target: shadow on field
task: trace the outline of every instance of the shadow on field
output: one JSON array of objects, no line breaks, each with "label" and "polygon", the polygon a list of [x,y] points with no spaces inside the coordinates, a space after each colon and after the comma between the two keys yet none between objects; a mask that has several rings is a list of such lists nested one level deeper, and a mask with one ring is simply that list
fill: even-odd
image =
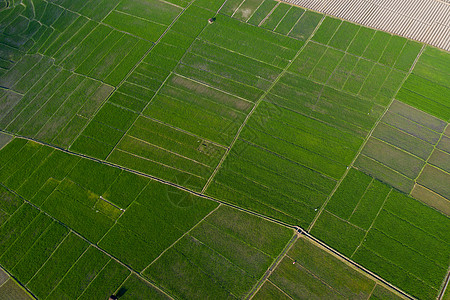
[{"label": "shadow on field", "polygon": [[127,291],[127,288],[121,287],[117,293],[117,295],[116,293],[117,298],[121,298]]}]

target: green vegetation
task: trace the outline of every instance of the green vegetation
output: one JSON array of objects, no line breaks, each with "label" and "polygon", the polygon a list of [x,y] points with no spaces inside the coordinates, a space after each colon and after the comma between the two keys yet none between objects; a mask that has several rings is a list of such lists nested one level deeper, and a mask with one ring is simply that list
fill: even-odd
[{"label": "green vegetation", "polygon": [[[449,265],[450,137],[448,91],[450,87],[448,53],[407,39],[282,2],[270,0],[0,0],[0,266],[38,299],[101,299],[115,293],[122,299],[193,298],[334,298],[395,299],[398,295],[377,281],[363,275],[312,241],[317,238],[418,299],[436,298]],[[22,297],[23,291],[0,273],[0,295]],[[292,229],[307,231],[315,237],[296,237]]]},{"label": "green vegetation", "polygon": [[[407,196],[377,181],[358,171],[352,169],[341,184],[313,227],[311,233],[342,253],[396,285],[412,295],[425,299],[436,297],[443,279],[446,275],[448,264],[450,246],[448,242],[450,225],[448,217],[414,199]],[[353,202],[353,211],[351,215],[345,214],[341,207],[347,208]],[[362,185],[362,178],[366,179],[366,184]],[[330,211],[339,215],[334,216]],[[360,199],[353,200],[356,197]]]},{"label": "green vegetation", "polygon": [[227,207],[221,206],[204,220],[149,266],[144,273],[175,296],[186,298],[202,298],[211,295],[218,297],[234,297],[241,298],[245,297],[277,256],[292,235],[292,231],[250,215]]},{"label": "green vegetation", "polygon": [[449,105],[445,96],[448,92],[450,82],[448,78],[449,68],[448,62],[449,54],[438,49],[427,46],[417,62],[412,74],[408,78],[398,93],[396,98],[419,109],[431,114],[448,122],[450,120]]},{"label": "green vegetation", "polygon": [[304,237],[300,237],[294,244],[283,258],[280,263],[271,275],[255,295],[254,299],[288,299],[286,295],[290,298],[296,299],[311,298],[322,298],[345,299],[353,298],[364,299],[378,299],[377,297],[397,299],[401,298],[385,287],[375,282],[374,278],[366,275],[343,262],[335,256],[322,248],[317,244]]},{"label": "green vegetation", "polygon": [[369,138],[355,164],[358,168],[404,192],[408,193],[443,212],[448,213],[447,205],[450,198],[450,192],[447,185],[449,178],[447,162],[448,146],[448,139],[443,131],[449,126],[447,122],[399,101],[395,100],[391,105],[379,124],[375,128],[371,137]]}]

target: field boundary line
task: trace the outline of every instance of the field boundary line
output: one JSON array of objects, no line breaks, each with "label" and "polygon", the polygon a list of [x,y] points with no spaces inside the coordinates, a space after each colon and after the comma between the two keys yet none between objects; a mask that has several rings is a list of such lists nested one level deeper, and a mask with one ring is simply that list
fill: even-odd
[{"label": "field boundary line", "polygon": [[46,264],[51,258],[54,254],[60,247],[66,239],[67,239],[71,232],[71,230],[69,230],[69,231],[66,235],[61,241],[50,255],[45,261],[42,265],[36,272],[25,284],[26,285],[28,285],[35,277]]},{"label": "field boundary line", "polygon": [[257,27],[261,27],[262,29],[261,25],[265,23],[265,22],[272,14],[275,10],[280,4],[282,2],[276,1],[279,2],[275,4],[275,5],[263,19],[262,19],[258,25],[254,25]]},{"label": "field boundary line", "polygon": [[[33,70],[35,66],[39,64],[46,56],[38,52],[34,54],[28,54],[31,57],[40,56],[40,59],[33,65],[19,78],[14,82],[10,88],[6,88],[5,86],[5,89],[14,91],[13,87],[14,88],[22,79],[25,79],[28,74]],[[44,72],[40,78],[28,89],[30,89],[44,76],[46,72]],[[28,55],[27,54],[26,52],[17,63],[22,62],[24,56]],[[48,57],[51,62],[51,60],[55,61],[54,60],[52,57]],[[7,73],[9,70],[8,68],[8,70]]]},{"label": "field boundary line", "polygon": [[[283,75],[287,72],[287,70],[293,63],[303,50],[319,27],[324,19],[324,15],[319,23],[318,23],[308,39],[304,43],[282,71],[278,75],[271,85],[260,97],[255,103],[253,107],[246,117],[241,125],[238,130],[233,140],[220,161],[206,183],[201,192],[203,194],[207,189],[218,171],[227,157],[234,145],[238,139],[240,134],[250,118],[253,114],[258,106],[269,93],[272,89],[278,82]],[[276,8],[279,3],[275,6]]]},{"label": "field boundary line", "polygon": [[[411,178],[402,173],[398,170],[396,170],[391,167],[386,165],[382,162],[378,160],[363,153],[361,153],[358,155],[369,159],[375,162],[385,168],[395,173],[403,178],[407,179],[410,181],[414,182],[414,179]],[[357,167],[353,167],[355,168],[359,170],[359,168]],[[372,177],[374,176],[369,175]]]},{"label": "field boundary line", "polygon": [[395,93],[390,102],[386,107],[384,111],[378,119],[374,124],[371,129],[366,136],[364,140],[352,161],[349,165],[344,173],[326,200],[323,204],[319,211],[316,215],[313,221],[308,228],[307,232],[310,232],[314,225],[317,220],[336,191],[339,187],[343,180],[346,176],[351,168],[353,167],[355,162],[361,153],[371,136],[375,129],[381,121],[388,111],[392,104],[395,100],[395,96],[401,88],[411,73],[425,48],[425,44],[423,44],[421,49],[419,52],[410,68],[409,72],[404,77],[401,83]]},{"label": "field boundary line", "polygon": [[[250,103],[254,105],[256,103],[249,100],[247,99],[242,97],[220,89],[203,82],[197,80],[193,78],[187,77],[182,74],[176,73],[175,70],[172,73],[178,76],[194,82],[200,85],[202,85],[212,89],[239,99],[246,102]],[[252,86],[242,83],[239,82],[232,79],[228,79],[234,82],[239,83],[248,87],[252,87]],[[205,70],[203,70],[209,73],[217,75],[218,77],[225,78],[225,77],[216,74]],[[189,65],[181,63],[179,63],[186,66],[190,66]],[[195,54],[196,55],[202,57],[204,57],[203,56]],[[225,49],[226,51],[226,48],[222,48]]]},{"label": "field boundary line", "polygon": [[367,300],[370,300],[371,297],[376,288],[379,284],[375,282],[375,284],[373,288],[368,296]]},{"label": "field boundary line", "polygon": [[116,290],[114,291],[114,295],[117,295],[118,293],[121,289],[123,285],[133,274],[132,271],[120,284]]},{"label": "field boundary line", "polygon": [[176,131],[178,131],[194,137],[212,144],[223,149],[226,149],[227,147],[223,145],[206,138],[200,137],[200,136],[183,129],[177,127],[168,123],[166,123],[160,120],[144,115],[140,115],[141,119],[142,118],[148,119],[152,121],[168,127]]},{"label": "field boundary line", "polygon": [[[424,128],[437,134],[441,134],[441,133],[414,120],[398,113],[391,112],[393,113],[391,114],[395,114],[402,118],[407,120],[411,122],[412,123],[419,125]],[[407,103],[395,99],[394,103],[395,102],[399,102],[403,105],[407,106],[411,109],[414,109],[415,111],[422,112],[434,118],[447,123],[448,125],[449,123],[448,122],[433,115],[420,110],[412,106]],[[397,127],[394,125],[388,123],[382,122],[396,129],[412,136],[415,136],[407,132],[402,129]],[[442,133],[444,136],[445,134],[445,128]],[[430,142],[426,142],[430,144],[432,143]],[[417,137],[415,137],[419,139],[421,138]]]},{"label": "field boundary line", "polygon": [[[187,192],[196,196],[216,202],[259,217],[266,220],[280,225],[284,227],[291,228],[295,228],[295,225],[288,224],[284,222],[264,215],[253,211],[248,209],[242,208],[234,204],[219,200],[212,197],[190,189],[180,185],[160,178],[153,175],[151,175],[132,169],[128,168],[106,161],[105,161],[92,157],[79,153],[74,152],[51,144],[49,144],[33,138],[18,135],[14,135],[14,137],[24,139],[35,142],[72,155],[106,165],[112,167],[119,169],[124,170],[131,173],[148,178],[153,180],[179,189]],[[20,196],[18,196],[22,199],[36,207],[38,207],[26,200]],[[1,128],[0,132],[4,132]],[[10,192],[11,190],[7,188]],[[13,192],[17,195],[19,194]]]},{"label": "field boundary line", "polygon": [[[4,183],[5,183],[12,177],[16,175],[16,173],[20,171],[19,169],[15,169],[8,174],[10,175],[5,175],[8,177],[6,177],[1,181]],[[23,163],[26,164],[34,158],[35,156],[39,156],[39,152],[43,149],[37,149],[34,153],[28,156],[28,159]],[[4,165],[6,166],[13,160],[16,155],[13,155]],[[20,150],[21,150],[24,148],[22,147],[16,154],[20,154]],[[19,187],[17,187],[18,190],[23,183],[23,181]],[[44,158],[45,161],[48,156],[48,155]],[[41,161],[38,166],[38,168],[41,164]],[[3,170],[1,169],[0,169],[1,172]]]},{"label": "field boundary line", "polygon": [[[23,123],[22,124],[17,131],[18,132],[22,131],[25,127],[41,110],[45,108],[45,107],[50,101],[60,90],[64,88],[66,84],[70,83],[70,79],[75,73],[69,71],[67,71],[71,73],[55,90],[52,94],[47,96],[44,102],[40,104],[38,108],[34,110],[33,114],[27,117],[27,120]],[[22,112],[31,105],[36,104],[36,102],[34,101],[30,101],[27,106],[26,106]],[[57,73],[55,77],[56,77],[65,71],[65,69],[61,69],[61,71]],[[42,90],[32,99],[33,100],[34,100],[39,97],[42,91]],[[76,89],[72,90],[68,96],[69,97],[74,93]],[[20,115],[17,115],[13,122],[17,119]],[[50,83],[48,84],[53,84],[53,80],[48,82]]]},{"label": "field boundary line", "polygon": [[284,19],[286,16],[294,6],[292,4],[280,20],[276,25],[273,30],[270,31],[276,32],[276,30],[280,24]]},{"label": "field boundary line", "polygon": [[81,297],[89,287],[99,275],[113,259],[110,256],[109,260],[105,264],[97,273],[88,284],[81,293],[76,299],[80,299]]},{"label": "field boundary line", "polygon": [[[62,108],[63,110],[63,107],[66,103],[73,95],[73,94],[79,90],[83,83],[87,80],[92,80],[89,78],[83,78],[79,84],[77,86],[58,107],[52,114],[44,123],[34,135],[34,136],[38,136],[39,134],[45,127]],[[78,76],[80,75],[76,73],[72,73],[75,74]],[[27,124],[25,124],[21,127],[23,127]],[[66,127],[65,125],[64,128]]]},{"label": "field boundary line", "polygon": [[[296,147],[296,148],[300,148],[304,150],[309,153],[314,154],[317,156],[327,159],[327,160],[340,165],[345,166],[342,162],[337,161],[332,157],[327,156],[322,153],[317,152],[307,148],[303,145],[297,144],[284,138],[262,130],[260,128],[256,128],[250,125],[246,125],[254,130],[262,133],[269,136],[275,140],[281,141]],[[289,158],[284,155],[258,145],[250,141],[244,139],[240,139],[254,145],[255,146],[277,155],[282,158],[289,160],[294,161],[293,159]],[[315,171],[325,176],[326,177],[331,178],[335,181],[338,181],[327,174],[325,174],[321,171],[317,170],[313,167],[305,165],[297,161],[296,161],[298,165],[299,164],[307,168]],[[303,130],[295,128],[295,131],[301,131]],[[317,137],[323,140],[325,139],[318,136]],[[307,133],[309,132],[303,131]],[[335,143],[337,142],[331,141]]]},{"label": "field boundary line", "polygon": [[[391,235],[384,230],[383,230],[377,228],[373,229],[379,232],[383,235],[392,240],[399,243],[400,244],[405,248],[409,249],[410,251],[414,252],[422,257],[426,258],[430,261],[436,265],[445,269],[448,265],[443,265],[442,263],[438,262],[433,258],[431,258],[422,252],[403,242],[397,238]],[[380,256],[381,256],[392,263],[400,267],[398,264],[389,259],[373,250],[374,249],[368,249],[371,251],[378,254]],[[384,210],[384,211],[396,217],[398,217],[396,215],[385,209]],[[433,235],[427,233],[428,237],[432,237],[436,240],[437,239],[433,237]],[[412,273],[408,271],[406,271],[410,274],[416,277],[418,276]],[[434,287],[432,288],[436,289],[438,288]],[[423,281],[425,280],[418,278]]]},{"label": "field boundary line", "polygon": [[254,296],[260,289],[269,278],[273,271],[277,269],[278,266],[284,257],[287,256],[287,253],[298,239],[301,231],[296,228],[293,228],[296,230],[293,235],[289,241],[280,253],[273,261],[269,267],[264,273],[262,277],[261,277],[253,288],[247,295],[244,299],[252,299]]},{"label": "field boundary line", "polygon": [[442,300],[445,294],[447,287],[448,289],[450,278],[450,266],[448,269],[447,275],[442,284],[441,285],[441,289],[439,294],[437,298],[437,300]]},{"label": "field boundary line", "polygon": [[156,148],[174,155],[175,156],[195,163],[208,168],[211,167],[199,161],[194,160],[196,159],[189,158],[185,156],[178,153],[174,152],[170,150],[157,145],[153,144],[150,142],[129,134],[128,136],[138,141],[148,145],[152,147]]},{"label": "field boundary line", "polygon": [[304,11],[302,13],[294,23],[293,25],[286,35],[286,36],[296,39],[296,38],[290,36],[290,34],[294,28],[300,21],[300,19],[302,19],[306,12],[307,11],[308,11],[307,9],[296,6],[298,8],[304,9]]},{"label": "field boundary line", "polygon": [[341,260],[366,274],[370,275],[373,278],[377,280],[403,296],[409,299],[414,300],[415,298],[411,296],[399,288],[384,279],[361,265],[352,260],[326,244],[306,231],[303,231],[304,236],[305,236],[319,245],[327,251],[331,253],[337,257]]},{"label": "field boundary line", "polygon": [[372,177],[370,182],[367,186],[363,194],[358,201],[357,205],[356,205],[348,219],[349,222],[351,218],[356,211],[359,206],[359,205],[369,189],[372,185],[375,180],[376,179]]},{"label": "field boundary line", "polygon": [[[284,291],[273,282],[269,279],[267,279],[264,283],[264,285],[267,281],[268,282],[278,289],[283,294],[287,297],[292,300],[296,300],[293,298]],[[258,288],[258,290],[257,293],[259,290]],[[262,288],[262,285],[261,286]],[[255,294],[256,296],[256,293]]]},{"label": "field boundary line", "polygon": [[414,180],[414,183],[417,183],[417,180],[420,176],[424,170],[427,165],[430,165],[437,168],[442,171],[449,175],[450,175],[450,172],[444,170],[439,166],[433,165],[435,164],[428,163],[429,160],[436,149],[440,150],[446,153],[448,153],[444,150],[442,150],[438,148],[437,147],[440,142],[445,135],[444,133],[449,126],[450,123],[447,122],[447,124],[444,128],[442,132],[440,135],[439,140],[433,145],[433,149],[429,155],[426,160],[424,160],[425,163],[419,172],[417,176]]},{"label": "field boundary line", "polygon": [[[351,259],[362,245],[366,238],[370,230],[371,230],[379,215],[385,205],[386,202],[393,190],[393,188],[391,188],[389,192],[386,196],[383,202],[376,215],[372,221],[370,226],[369,227],[366,231],[364,236],[359,244],[350,256],[349,258]],[[409,247],[405,245],[408,249]],[[394,239],[394,240],[398,241],[395,239]],[[402,243],[401,243],[402,245],[404,244]]]},{"label": "field boundary line", "polygon": [[261,2],[254,10],[248,18],[244,21],[241,22],[248,24],[249,24],[248,22],[253,16],[260,7],[261,7],[264,2],[265,1],[261,1]]},{"label": "field boundary line", "polygon": [[[265,62],[257,58],[254,58],[247,55],[225,47],[221,45],[213,43],[212,41],[204,40],[200,38],[199,40],[205,43],[207,43],[215,46],[216,47],[233,53],[253,60],[258,62],[259,63],[267,65],[271,67],[276,68],[280,70],[284,70],[281,67],[274,65],[271,63]],[[266,31],[272,34],[278,35],[283,37],[286,38],[290,38],[282,34],[262,28]],[[260,28],[258,26],[248,23],[240,22],[242,23],[249,26],[257,27]],[[271,43],[269,43],[274,45],[279,46],[278,44]],[[227,17],[229,16],[224,15]],[[300,40],[295,40],[298,41]]]},{"label": "field boundary line", "polygon": [[1,270],[6,273],[9,277],[4,283],[0,285],[1,288],[8,280],[12,280],[13,281],[18,285],[28,294],[34,299],[38,299],[23,283],[18,280],[7,270],[1,266],[0,265],[0,270]]},{"label": "field boundary line", "polygon": [[[242,1],[236,9],[235,9],[230,17],[233,18],[235,14],[240,8],[246,0],[242,0]],[[224,3],[227,2],[226,0]]]},{"label": "field boundary line", "polygon": [[219,205],[211,211],[206,215],[192,227],[181,236],[168,247],[164,250],[151,262],[140,272],[143,273],[154,263],[167,251],[180,241],[181,239],[187,235],[195,228],[220,207],[223,205],[220,202]]},{"label": "field boundary line", "polygon": [[169,166],[163,163],[147,158],[141,156],[127,151],[127,150],[118,149],[116,150],[130,155],[137,158],[147,161],[152,162],[159,165],[166,167],[172,170],[175,170],[182,173],[188,174],[188,175],[202,179],[206,179],[200,176],[189,172],[190,171],[186,171],[170,166]]},{"label": "field boundary line", "polygon": [[[50,217],[50,222],[45,228],[42,232],[37,238],[29,247],[24,253],[22,257],[10,268],[13,269],[23,261],[23,260],[26,256],[36,244],[39,240],[40,241],[43,236],[44,235],[49,232],[51,226],[53,222]],[[33,221],[42,213],[40,212],[36,217],[35,219],[33,219],[22,233],[4,252],[4,254],[15,245],[24,234],[26,230],[30,227]],[[62,240],[64,240],[67,236],[67,234],[66,234]]]},{"label": "field boundary line", "polygon": [[[330,285],[319,276],[305,266],[300,263],[298,265],[308,273],[310,274],[326,286],[331,290],[340,295],[344,298],[346,297],[343,295],[338,291]],[[291,257],[288,255],[285,256],[295,262],[297,260],[295,260]]]},{"label": "field boundary line", "polygon": [[81,254],[74,262],[70,267],[64,274],[58,282],[53,288],[53,289],[49,291],[47,298],[52,294],[52,292],[56,290],[57,288],[65,278],[67,275],[74,267],[84,255],[87,252],[91,245],[89,242],[88,245],[84,251]]},{"label": "field boundary line", "polygon": [[379,141],[387,145],[392,147],[392,148],[396,149],[401,152],[409,155],[425,163],[426,163],[429,158],[431,156],[432,150],[427,159],[425,159],[420,157],[413,153],[406,151],[408,150],[403,149],[398,146],[386,141],[381,138],[372,135],[371,134],[370,139],[374,139]]},{"label": "field boundary line", "polygon": [[164,294],[170,299],[174,299],[161,288],[148,280],[130,266],[120,260],[83,236],[83,235],[79,233],[64,223],[42,209],[33,203],[24,198],[16,192],[12,190],[7,187],[1,182],[0,185],[10,192],[17,196],[24,201],[23,205],[26,203],[36,209],[40,212],[46,215],[55,221],[68,229],[69,229],[69,235],[71,232],[84,241],[89,245],[85,250],[71,267],[65,274],[61,280],[49,293],[53,292],[70,270],[86,251],[91,247],[93,247],[100,251],[106,255],[111,259],[113,259],[136,275],[142,280],[146,282],[159,291]]},{"label": "field boundary line", "polygon": [[[57,73],[50,78],[48,80],[39,91],[36,91],[35,95],[31,98],[27,104],[22,108],[20,110],[8,123],[8,124],[4,125],[3,128],[7,128],[16,120],[18,116],[22,114],[24,111],[33,101],[46,87],[50,85],[52,81],[60,72],[60,69]],[[49,67],[45,73],[30,87],[26,94],[24,94],[21,100],[26,96],[29,91],[35,87],[38,83],[48,72],[52,71],[52,67]],[[14,108],[15,106],[8,111],[7,115],[3,116],[0,120],[2,122],[4,118],[8,116],[10,111],[11,112]],[[63,69],[61,67],[57,66],[55,66],[56,69],[60,68]],[[10,89],[6,90],[10,90],[14,92],[14,90]]]}]

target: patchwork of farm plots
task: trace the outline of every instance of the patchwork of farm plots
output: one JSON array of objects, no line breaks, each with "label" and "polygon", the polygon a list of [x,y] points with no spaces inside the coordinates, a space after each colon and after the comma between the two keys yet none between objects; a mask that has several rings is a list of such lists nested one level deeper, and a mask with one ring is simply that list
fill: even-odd
[{"label": "patchwork of farm plots", "polygon": [[354,298],[363,299],[403,299],[403,296],[397,294],[391,291],[371,277],[356,270],[323,249],[318,245],[303,236],[297,239],[295,243],[284,256],[277,267],[255,295],[254,299],[303,299],[307,298],[332,299],[350,299]]},{"label": "patchwork of farm plots", "polygon": [[163,296],[159,290],[144,281],[148,279],[164,289],[165,293],[178,297],[197,298],[211,294],[211,288],[219,298],[230,296],[241,298],[248,293],[282,250],[293,234],[292,230],[158,182],[103,164],[72,155],[24,139],[14,139],[0,151],[2,185],[8,186],[9,190],[2,187],[0,207],[1,265],[10,272],[37,297],[52,299],[61,297],[95,299],[104,297],[131,284],[135,284],[153,294]]},{"label": "patchwork of farm plots", "polygon": [[417,198],[449,215],[450,215],[450,192],[448,184],[450,180],[449,168],[450,158],[450,138],[444,132],[448,127],[448,123],[396,100],[378,124],[362,150],[355,163],[358,168],[391,185],[399,190],[412,195]]},{"label": "patchwork of farm plots", "polygon": [[312,228],[311,233],[345,255],[378,274],[390,282],[401,287],[407,292],[422,299],[431,299],[437,297],[448,269],[450,242],[450,224],[447,216],[357,170],[352,168],[327,204],[324,210]]},{"label": "patchwork of farm plots", "polygon": [[297,225],[401,290],[420,299],[436,298],[443,288],[450,261],[450,165],[450,106],[448,98],[450,85],[450,54],[414,41],[272,0],[15,0],[0,3],[0,265],[38,299],[72,298],[101,299],[117,292],[121,299],[186,298],[301,298],[308,297],[385,299],[401,297],[377,279],[354,269],[305,236],[296,237],[293,230]]}]

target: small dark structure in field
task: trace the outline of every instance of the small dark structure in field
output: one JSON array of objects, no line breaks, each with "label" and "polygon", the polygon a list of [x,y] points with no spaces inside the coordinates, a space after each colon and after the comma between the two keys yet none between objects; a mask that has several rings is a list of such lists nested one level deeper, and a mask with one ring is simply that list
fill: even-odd
[{"label": "small dark structure in field", "polygon": [[118,300],[118,297],[114,295],[111,295],[108,300]]},{"label": "small dark structure in field", "polygon": [[216,18],[214,17],[209,19],[208,18],[208,23],[211,24],[215,22]]}]

